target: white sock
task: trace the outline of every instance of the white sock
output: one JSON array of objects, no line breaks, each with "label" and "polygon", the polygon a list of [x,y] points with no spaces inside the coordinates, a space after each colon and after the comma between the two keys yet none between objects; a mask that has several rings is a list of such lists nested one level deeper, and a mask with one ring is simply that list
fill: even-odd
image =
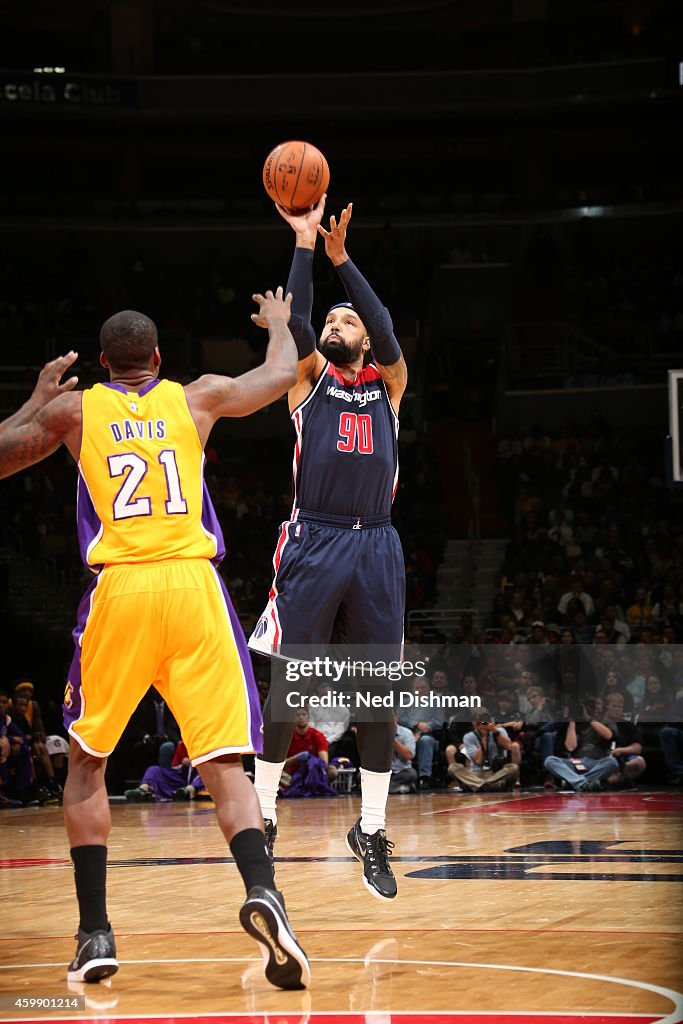
[{"label": "white sock", "polygon": [[277,825],[276,799],[285,762],[274,763],[265,761],[256,756],[255,761],[255,777],[254,784],[258,797],[263,817],[272,821],[273,825]]},{"label": "white sock", "polygon": [[380,829],[385,829],[386,809],[391,772],[378,773],[360,767],[361,779],[361,830],[366,834],[373,834]]}]

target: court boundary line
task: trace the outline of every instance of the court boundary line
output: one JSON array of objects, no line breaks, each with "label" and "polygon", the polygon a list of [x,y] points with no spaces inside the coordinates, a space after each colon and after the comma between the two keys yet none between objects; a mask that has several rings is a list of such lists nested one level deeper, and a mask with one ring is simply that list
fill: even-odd
[{"label": "court boundary line", "polygon": [[[87,1024],[92,1021],[141,1020],[195,1020],[201,1018],[240,1018],[259,1017],[264,1019],[274,1013],[286,1016],[301,1016],[299,1010],[295,1009],[291,1011],[283,1010],[258,1012],[250,1011],[205,1011],[194,1014],[188,1013],[162,1014],[146,1013],[109,1015],[105,1017],[46,1017],[44,1021],[62,1021],[73,1022],[82,1021]],[[369,1013],[390,1014],[394,1017],[400,1016],[409,1018],[433,1016],[470,1016],[474,1013],[478,1017],[500,1017],[501,1010],[403,1010],[369,1011],[335,1010],[312,1010],[306,1012],[309,1016],[344,1017],[363,1017]],[[575,1017],[578,1024],[588,1016],[621,1020],[625,1018],[650,1020],[657,1015],[652,1013],[596,1011],[589,1014],[585,1011],[505,1011],[506,1017],[519,1017],[522,1024],[527,1017]],[[14,1017],[10,1018],[0,1017],[1,1024],[8,1024],[12,1021],[22,1024],[22,1018]],[[652,1024],[663,1024],[663,1021],[654,1020]]]},{"label": "court boundary line", "polygon": [[[500,813],[505,813],[504,808],[511,805],[518,806],[523,803],[533,802],[550,796],[558,798],[558,806],[564,806],[559,800],[567,801],[566,806],[571,806],[573,797],[582,795],[558,790],[551,793],[527,790],[516,796],[510,793],[507,797],[493,794],[479,794],[490,798],[474,803],[471,798],[479,795],[474,793],[464,794],[465,799],[449,807],[421,812],[420,816],[431,816],[456,812],[468,806],[474,810],[484,807],[494,807],[498,804],[501,809]],[[638,790],[630,795],[642,798],[643,802],[654,797],[681,796],[680,790],[676,788],[662,790]],[[643,811],[633,810],[628,813],[652,815],[653,811],[644,807]],[[449,791],[436,791],[426,795],[439,797],[449,795]],[[598,795],[604,797],[620,797],[624,794],[605,792]],[[594,813],[610,813],[606,807],[600,808],[596,807]],[[654,813],[671,814],[673,810],[660,809]],[[586,810],[589,805],[576,809],[580,812]],[[426,794],[421,794],[420,799],[424,799]],[[464,795],[455,793],[456,798]]]},{"label": "court boundary line", "polygon": [[[598,1010],[590,1014],[585,1011],[547,1010],[363,1010],[312,1010],[306,1012],[312,1017],[364,1017],[368,1014],[389,1014],[393,1017],[471,1017],[474,1012],[477,1017],[500,1017],[502,1013],[507,1017],[521,1017],[522,1021],[528,1017],[576,1017],[578,1024],[584,1017],[611,1017],[623,1021],[625,1017],[651,1020],[656,1014],[643,1014],[630,1011],[615,1014],[608,1011]],[[209,1010],[197,1014],[177,1013],[171,1017],[167,1014],[119,1014],[93,1018],[83,1017],[45,1017],[46,1021],[83,1021],[88,1024],[90,1020],[98,1021],[157,1020],[188,1020],[207,1017],[269,1017],[274,1013],[290,1017],[300,1015],[298,1010],[267,1010],[262,1013],[249,1010],[227,1010],[217,1011]],[[23,1024],[19,1017],[0,1017],[2,1024],[12,1021]],[[655,1020],[652,1024],[663,1024],[663,1022]]]},{"label": "court boundary line", "polygon": [[[633,929],[567,929],[558,924],[558,928],[514,928],[502,927],[490,928],[458,927],[458,933],[486,933],[551,934],[587,934],[612,935],[633,934]],[[4,935],[0,937],[0,942],[72,940],[74,936],[70,933],[59,935],[32,935],[20,934],[12,936]],[[404,928],[363,928],[364,932],[382,934],[444,933],[443,928]],[[174,935],[204,936],[219,935],[243,935],[244,931],[240,928],[232,929],[213,929],[197,931],[174,931]],[[168,931],[134,932],[117,929],[117,939],[159,936],[168,938]],[[350,927],[325,930],[318,928],[305,928],[297,927],[297,933],[311,933],[328,935],[346,932],[357,934],[358,929]],[[665,931],[655,930],[639,933],[648,936],[683,937],[683,929],[676,931]],[[4,965],[0,965],[0,969],[6,969]]]},{"label": "court boundary line", "polygon": [[[389,958],[378,958],[369,961],[373,964],[475,968],[557,976],[605,982],[651,992],[664,998],[673,1004],[673,1010],[656,1020],[653,1024],[680,1024],[683,1007],[683,993],[647,982],[588,972],[504,964],[493,964],[458,961],[441,961]],[[120,965],[215,963],[259,963],[258,958],[230,958],[185,958],[120,960]],[[358,957],[328,958],[312,957],[310,963],[352,964],[357,963],[367,966],[365,958]],[[0,969],[24,969],[65,966],[61,963],[0,965]],[[122,1019],[134,1019],[146,1016],[139,1013]],[[78,1019],[71,1017],[49,1019],[68,1020]],[[158,1019],[168,1018],[169,1014],[160,1015]],[[643,1015],[653,1017],[658,1011]],[[115,1015],[109,1015],[110,1020],[117,1019]],[[0,1020],[18,1020],[14,1017]],[[599,1010],[591,1014],[599,1016]],[[431,1011],[443,1013],[451,1011]],[[558,1015],[563,1011],[553,1011]],[[222,1016],[218,1013],[211,1016]]]}]

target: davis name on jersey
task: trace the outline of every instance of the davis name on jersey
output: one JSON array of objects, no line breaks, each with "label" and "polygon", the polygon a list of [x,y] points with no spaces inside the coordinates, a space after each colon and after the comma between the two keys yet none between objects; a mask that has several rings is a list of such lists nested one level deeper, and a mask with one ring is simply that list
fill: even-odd
[{"label": "davis name on jersey", "polygon": [[109,425],[114,441],[118,443],[124,440],[147,439],[151,440],[155,438],[162,439],[166,436],[166,425],[164,420],[133,421],[126,419],[119,423],[110,423]]}]

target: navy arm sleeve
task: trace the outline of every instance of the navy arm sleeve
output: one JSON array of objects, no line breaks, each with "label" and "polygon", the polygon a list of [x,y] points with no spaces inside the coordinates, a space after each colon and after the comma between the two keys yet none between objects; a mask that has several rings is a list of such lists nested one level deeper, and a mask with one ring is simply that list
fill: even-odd
[{"label": "navy arm sleeve", "polygon": [[350,259],[335,268],[343,284],[350,301],[368,330],[373,358],[382,366],[389,366],[397,362],[401,356],[401,349],[393,331],[393,323],[389,312],[354,263]]},{"label": "navy arm sleeve", "polygon": [[299,361],[307,358],[316,350],[316,337],[311,322],[311,317],[313,302],[313,280],[312,275],[313,251],[296,246],[285,293],[292,293],[293,297],[289,327],[296,344]]}]

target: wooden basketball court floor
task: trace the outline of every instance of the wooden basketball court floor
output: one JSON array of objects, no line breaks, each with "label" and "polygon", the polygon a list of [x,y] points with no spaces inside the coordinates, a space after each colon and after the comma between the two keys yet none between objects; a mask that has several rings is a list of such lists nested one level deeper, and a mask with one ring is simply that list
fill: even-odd
[{"label": "wooden basketball court floor", "polygon": [[[263,980],[259,951],[236,923],[244,889],[217,830],[211,804],[115,805],[110,849],[109,906],[117,937],[120,971],[109,983],[66,989],[65,966],[73,954],[77,915],[67,843],[58,806],[2,812],[0,825],[0,1020],[159,1020],[243,1024],[419,1024],[577,1024],[674,1024],[683,1020],[683,795],[676,791],[570,795],[531,792],[508,796],[443,794],[390,797],[389,818],[400,897],[389,904],[373,898],[361,883],[360,868],[345,848],[344,835],[359,813],[358,798],[279,802],[277,881],[285,892],[291,921],[311,960],[313,980],[308,992],[278,992]],[[67,997],[85,996],[85,1009],[10,1010],[11,998]]]}]

